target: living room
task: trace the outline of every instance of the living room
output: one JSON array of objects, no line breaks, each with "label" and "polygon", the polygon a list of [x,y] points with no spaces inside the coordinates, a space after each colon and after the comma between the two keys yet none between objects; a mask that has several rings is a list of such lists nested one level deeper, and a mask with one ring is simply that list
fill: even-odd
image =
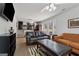
[{"label": "living room", "polygon": [[[48,18],[46,15],[46,13],[45,13],[44,17],[45,15],[47,18],[46,18],[42,20],[38,21],[40,20],[37,21],[36,19],[36,22],[33,23],[35,23],[39,22],[42,26],[41,30],[38,31],[42,31],[42,32],[50,37],[50,39],[53,39],[51,40],[58,39],[53,37],[58,36],[66,35],[67,38],[65,39],[73,39],[71,38],[76,39],[74,38],[78,39],[79,39],[79,38],[75,38],[79,36],[79,35],[76,34],[79,34],[79,28],[77,27],[73,27],[71,26],[70,28],[69,21],[69,20],[73,19],[77,19],[78,21],[78,16],[79,4],[77,3],[69,3],[63,4],[65,3],[62,4],[55,4],[56,8],[56,10],[55,11],[51,11],[47,10],[42,11],[42,14],[44,12],[48,12],[47,13],[47,16],[49,13],[50,17],[49,15]],[[64,40],[65,41],[62,40],[58,41],[59,40],[55,40],[56,41],[59,43],[63,44],[64,42],[64,45],[71,46],[69,47],[77,46],[78,48],[78,44],[68,41]],[[72,49],[77,53],[72,53],[72,55],[78,55],[78,50],[76,50]],[[28,52],[27,54],[25,53],[23,51],[21,52],[21,50],[19,54],[15,54],[18,55],[23,55],[21,54],[22,52],[24,53],[24,55],[28,55]],[[33,50],[30,54],[30,55],[34,55],[34,51]],[[30,44],[31,43],[31,39],[29,43],[27,42],[26,45],[27,43]],[[28,7],[30,5],[31,8],[31,5],[32,4],[28,4]],[[27,41],[23,41],[24,42],[28,41],[27,39],[29,38],[26,38],[26,40]],[[47,37],[45,38],[44,36],[43,39],[47,39]],[[70,40],[73,41],[79,41],[77,40]],[[33,19],[30,19],[30,21],[26,20],[29,22]],[[36,49],[32,46],[31,48],[33,47],[33,49],[34,49]],[[22,34],[21,36],[23,35],[21,31],[21,35]],[[29,49],[31,52],[32,49]],[[21,43],[22,41],[22,40],[24,39],[21,39]],[[26,37],[29,36],[27,35],[26,35]],[[33,3],[32,6],[33,8]],[[19,18],[22,19],[24,18]],[[26,30],[25,33],[27,32]],[[31,38],[34,39],[36,38]],[[37,5],[39,5],[38,3]],[[40,15],[39,17],[41,17]],[[72,43],[74,44],[71,44]]]},{"label": "living room", "polygon": [[[59,3],[61,4],[53,3],[13,3],[14,9],[15,10],[14,15],[13,21],[9,20],[10,21],[5,20],[5,17],[1,16],[0,19],[0,25],[1,23],[0,28],[1,26],[0,33],[1,35],[6,33],[10,33],[9,37],[10,35],[14,35],[12,36],[14,37],[10,38],[11,39],[15,37],[17,39],[13,40],[16,42],[14,43],[13,44],[12,48],[9,52],[8,55],[11,56],[63,56],[61,55],[68,56],[75,56],[79,55],[79,15],[78,17],[79,13],[78,14],[79,10],[79,3]],[[0,51],[0,52],[4,54],[1,55],[6,55],[8,54],[1,52],[6,50],[4,49]],[[0,41],[0,47],[2,47],[2,43]],[[2,14],[6,15],[5,13]],[[16,33],[16,35],[13,34]],[[4,10],[5,12],[5,7]],[[1,4],[0,6],[1,8]]]}]

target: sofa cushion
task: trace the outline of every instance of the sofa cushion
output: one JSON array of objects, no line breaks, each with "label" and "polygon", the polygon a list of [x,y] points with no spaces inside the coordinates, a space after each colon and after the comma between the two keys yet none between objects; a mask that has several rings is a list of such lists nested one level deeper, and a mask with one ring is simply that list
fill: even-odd
[{"label": "sofa cushion", "polygon": [[70,41],[62,39],[56,39],[55,41],[66,45],[69,46],[70,42]]},{"label": "sofa cushion", "polygon": [[78,43],[79,45],[79,40],[75,39],[67,39],[67,40]]},{"label": "sofa cushion", "polygon": [[71,41],[70,45],[71,47],[79,50],[79,43],[75,42],[73,42]]},{"label": "sofa cushion", "polygon": [[74,42],[79,42],[79,34],[75,34],[67,33],[63,33],[63,38],[67,40],[76,41]]},{"label": "sofa cushion", "polygon": [[70,38],[74,39],[78,39],[79,41],[79,34],[75,34],[67,33],[63,33],[63,38],[66,39],[70,39],[68,38],[72,39]]}]

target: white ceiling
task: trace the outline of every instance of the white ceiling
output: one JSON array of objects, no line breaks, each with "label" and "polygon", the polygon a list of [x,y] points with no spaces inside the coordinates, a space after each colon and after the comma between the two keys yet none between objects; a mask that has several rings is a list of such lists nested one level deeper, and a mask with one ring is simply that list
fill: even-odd
[{"label": "white ceiling", "polygon": [[[24,18],[22,20],[24,19],[24,20],[27,20],[27,19],[32,19],[33,21],[40,21],[43,20],[51,16],[53,16],[62,11],[63,9],[67,9],[75,5],[77,5],[77,4],[65,3],[65,4],[64,3],[61,3],[61,4],[55,4],[56,7],[58,8],[55,11],[51,11],[51,12],[47,11],[46,10],[42,12],[41,11],[46,6],[48,5],[48,3],[14,3],[15,13],[16,14],[17,18]],[[20,19],[21,20],[21,19]]]}]

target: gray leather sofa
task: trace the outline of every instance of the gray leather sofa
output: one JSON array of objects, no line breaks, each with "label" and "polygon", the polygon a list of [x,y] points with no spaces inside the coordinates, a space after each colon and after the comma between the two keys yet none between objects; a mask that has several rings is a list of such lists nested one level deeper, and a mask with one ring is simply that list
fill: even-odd
[{"label": "gray leather sofa", "polygon": [[38,40],[46,39],[50,39],[50,37],[44,33],[42,32],[26,32],[26,44],[30,44],[34,43]]}]

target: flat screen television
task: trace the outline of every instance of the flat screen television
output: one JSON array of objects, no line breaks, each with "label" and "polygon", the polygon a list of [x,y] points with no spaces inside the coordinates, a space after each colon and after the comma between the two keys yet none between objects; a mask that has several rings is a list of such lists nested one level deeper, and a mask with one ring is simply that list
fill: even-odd
[{"label": "flat screen television", "polygon": [[12,23],[15,12],[14,7],[12,3],[5,3],[4,6],[2,13],[2,14],[4,17],[5,18],[7,19],[5,20],[10,20]]}]

